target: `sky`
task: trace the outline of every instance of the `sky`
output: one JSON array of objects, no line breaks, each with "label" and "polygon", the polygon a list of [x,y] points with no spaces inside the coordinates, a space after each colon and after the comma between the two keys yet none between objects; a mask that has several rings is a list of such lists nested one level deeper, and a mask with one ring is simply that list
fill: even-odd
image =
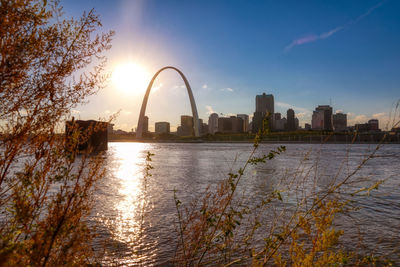
[{"label": "sky", "polygon": [[[60,2],[64,9],[66,17],[78,17],[86,10],[95,9],[103,24],[101,31],[115,30],[111,49],[107,53],[107,70],[111,73],[119,67],[131,62],[143,68],[147,74],[134,79],[145,81],[128,90],[123,90],[111,79],[107,87],[88,99],[88,103],[77,107],[73,112],[79,119],[91,119],[106,118],[118,112],[114,129],[132,130],[136,128],[141,105],[147,84],[155,72],[165,66],[175,66],[185,74],[192,88],[200,118],[207,122],[210,113],[215,112],[221,115],[242,114],[252,114],[255,110],[255,95],[264,93],[273,94],[275,99],[275,112],[280,112],[285,116],[288,108],[293,108],[302,126],[311,121],[311,114],[317,105],[331,104],[335,112],[348,113],[348,124],[363,123],[372,118],[379,118],[382,128],[390,116],[394,104],[400,97],[400,1],[392,0],[348,0],[266,1],[212,0],[193,1],[173,0],[115,1],[64,0]],[[170,121],[172,130],[180,124],[180,114],[192,115],[188,94],[180,75],[171,70],[166,70],[157,77],[148,102],[146,113],[150,120],[149,128],[153,130],[155,121]]]}]

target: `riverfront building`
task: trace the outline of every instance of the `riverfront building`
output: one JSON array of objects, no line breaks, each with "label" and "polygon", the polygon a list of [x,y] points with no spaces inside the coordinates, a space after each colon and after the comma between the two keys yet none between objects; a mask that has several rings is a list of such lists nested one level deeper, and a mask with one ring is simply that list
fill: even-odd
[{"label": "riverfront building", "polygon": [[232,116],[228,118],[224,117],[218,119],[218,132],[225,133],[242,133],[243,131],[243,121],[241,118],[233,116]]},{"label": "riverfront building", "polygon": [[178,127],[177,134],[181,136],[190,136],[194,134],[194,128],[193,117],[191,116],[186,115],[182,115],[181,118],[181,126]]},{"label": "riverfront building", "polygon": [[271,130],[273,128],[272,117],[273,113],[274,115],[274,98],[272,94],[268,94],[263,93],[262,95],[257,95],[256,98],[256,109],[253,116],[252,127],[252,131],[253,133],[257,133],[261,126],[264,118],[267,114],[271,115],[269,122],[269,126]]},{"label": "riverfront building", "polygon": [[275,113],[274,112],[274,98],[272,94],[268,94],[263,93],[262,95],[257,95],[256,98],[256,112],[260,112],[264,114],[264,115],[268,112],[271,114]]},{"label": "riverfront building", "polygon": [[149,122],[149,118],[146,116],[144,116],[143,129],[143,133],[147,133],[149,132],[148,128]]},{"label": "riverfront building", "polygon": [[219,117],[217,113],[211,113],[208,120],[208,132],[211,134],[216,134],[214,133],[218,131],[218,119]]},{"label": "riverfront building", "polygon": [[282,117],[284,118],[281,117],[281,113],[274,113],[272,117],[273,119],[272,129],[276,131],[284,131],[286,126],[287,121],[286,118]]},{"label": "riverfront building", "polygon": [[155,125],[155,133],[157,134],[161,134],[165,133],[169,134],[170,132],[170,123],[168,122],[156,122]]},{"label": "riverfront building", "polygon": [[289,131],[294,131],[296,130],[295,113],[293,109],[288,109],[287,111],[287,115],[286,130]]},{"label": "riverfront building", "polygon": [[333,125],[334,131],[341,132],[345,131],[347,127],[347,114],[339,113],[337,113],[333,115]]},{"label": "riverfront building", "polygon": [[332,115],[332,109],[333,108],[328,105],[319,105],[315,110],[313,113],[312,118],[312,129],[315,130],[320,130],[329,131],[333,130]]},{"label": "riverfront building", "polygon": [[368,121],[369,129],[371,131],[379,131],[379,121],[376,119],[372,119]]},{"label": "riverfront building", "polygon": [[237,114],[237,117],[242,119],[243,121],[243,130],[241,131],[245,132],[249,132],[249,116],[246,114]]}]

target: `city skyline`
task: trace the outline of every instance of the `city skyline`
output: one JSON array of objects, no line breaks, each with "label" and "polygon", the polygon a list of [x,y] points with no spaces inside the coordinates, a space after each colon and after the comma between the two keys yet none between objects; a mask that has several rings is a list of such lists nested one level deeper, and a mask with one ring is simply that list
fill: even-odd
[{"label": "city skyline", "polygon": [[[285,115],[287,108],[292,108],[298,116],[301,125],[310,122],[314,106],[328,104],[334,107],[333,114],[340,110],[348,114],[349,124],[362,123],[376,117],[384,125],[395,100],[399,98],[400,70],[400,54],[397,48],[400,44],[400,22],[396,18],[400,3],[393,1],[341,1],[329,2],[310,1],[306,3],[291,2],[291,4],[258,2],[246,3],[205,1],[200,4],[195,2],[181,4],[175,1],[151,1],[118,1],[111,3],[103,1],[86,1],[77,5],[75,1],[62,1],[67,15],[79,15],[82,9],[95,8],[102,18],[105,29],[114,29],[116,33],[113,50],[109,52],[108,71],[113,72],[118,65],[131,62],[141,65],[150,76],[158,69],[167,65],[176,66],[184,72],[191,84],[198,108],[199,117],[205,119],[214,111],[220,114],[253,114],[253,96],[264,92],[271,93],[276,97],[275,110]],[[111,81],[108,86],[96,95],[89,98],[89,104],[77,107],[73,115],[82,119],[104,118],[120,110],[119,116],[115,122],[119,129],[129,130],[136,127],[138,114],[145,87],[131,93],[119,90]],[[171,121],[171,131],[179,124],[179,114],[190,114],[187,92],[176,74],[169,72],[160,76],[151,95],[147,114],[153,128],[155,121]],[[202,20],[198,14],[205,14]]]},{"label": "city skyline", "polygon": [[[195,135],[195,117],[188,115],[180,115],[181,122],[175,131],[170,131],[170,122],[160,121],[154,122],[154,130],[148,127],[149,119],[146,115],[142,127],[143,133],[147,134],[152,132],[158,134],[175,134],[179,136],[194,136],[198,137],[206,134],[225,133],[258,133],[262,126],[264,118],[269,117],[269,130],[276,132],[291,132],[299,130],[333,132],[349,133],[354,131],[363,132],[376,133],[382,130],[392,130],[390,126],[386,125],[381,128],[379,123],[379,119],[369,118],[367,122],[362,123],[348,124],[347,114],[340,111],[333,114],[333,108],[329,105],[318,105],[313,112],[312,118],[310,122],[306,122],[303,128],[299,123],[299,121],[293,109],[289,108],[284,118],[280,112],[274,112],[274,95],[265,93],[255,96],[255,111],[252,119],[246,114],[232,114],[228,115],[220,114],[221,118],[217,113],[211,113],[208,118],[208,123],[203,123],[203,119],[199,118],[199,135]],[[127,132],[117,128],[115,131],[125,135]],[[142,138],[141,134],[138,135],[136,130],[136,138]],[[115,132],[112,126],[110,132]],[[130,132],[135,132],[132,128]]]}]

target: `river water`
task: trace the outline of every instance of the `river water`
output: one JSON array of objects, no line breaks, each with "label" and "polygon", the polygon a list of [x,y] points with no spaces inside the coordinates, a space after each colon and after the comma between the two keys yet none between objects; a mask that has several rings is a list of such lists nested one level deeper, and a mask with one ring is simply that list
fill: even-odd
[{"label": "river water", "polygon": [[[106,265],[168,265],[175,254],[177,235],[177,218],[174,200],[174,190],[181,201],[185,204],[200,196],[207,186],[214,186],[231,171],[236,171],[245,164],[253,148],[252,144],[233,143],[146,143],[109,143],[107,154],[108,175],[99,185],[96,195],[96,204],[92,219],[98,223],[95,248]],[[369,161],[344,185],[343,196],[349,196],[347,192],[355,192],[360,188],[367,188],[376,182],[384,180],[377,190],[373,190],[368,194],[361,192],[361,196],[352,197],[351,207],[356,208],[350,215],[335,221],[335,225],[345,231],[341,241],[344,247],[387,257],[400,263],[400,145],[383,145]],[[301,172],[302,191],[322,190],[334,180],[338,182],[344,179],[375,149],[376,145],[358,144],[286,144],[286,151],[267,163],[247,168],[244,176],[240,182],[240,193],[255,199],[283,186],[282,181],[287,181]],[[295,202],[300,186],[292,187],[283,194],[285,204]],[[274,144],[261,144],[255,154],[262,155],[279,146]],[[147,151],[154,153],[150,164],[155,168],[150,170],[151,176],[145,177]]]}]

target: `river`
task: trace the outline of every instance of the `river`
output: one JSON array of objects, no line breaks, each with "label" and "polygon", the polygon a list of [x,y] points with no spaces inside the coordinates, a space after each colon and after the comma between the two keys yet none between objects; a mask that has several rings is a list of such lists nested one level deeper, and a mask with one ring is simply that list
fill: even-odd
[{"label": "river", "polygon": [[[107,264],[135,265],[140,263],[146,265],[168,265],[174,255],[177,242],[177,216],[174,200],[174,190],[184,205],[201,195],[207,187],[215,185],[231,171],[236,171],[244,165],[253,148],[252,144],[232,143],[156,143],[112,142],[106,155],[108,176],[99,184],[96,195],[96,203],[92,219],[98,223],[98,236],[95,241],[95,248],[102,256],[102,260]],[[351,207],[357,207],[351,213],[351,217],[343,215],[341,220],[335,220],[335,226],[344,230],[344,234],[340,240],[345,248],[381,255],[400,262],[399,244],[400,234],[400,145],[391,144],[382,146],[376,153],[359,171],[344,188],[344,195],[349,192],[355,192],[358,188],[368,187],[378,181],[384,180],[377,190],[373,190],[367,195],[353,197]],[[374,151],[376,145],[358,144],[286,144],[286,151],[272,160],[260,165],[248,167],[239,185],[240,193],[255,199],[283,186],[282,182],[300,172],[304,174],[302,179],[303,191],[324,189],[336,176],[337,182],[344,178],[356,168],[365,157]],[[146,163],[145,159],[148,151],[154,154],[150,163],[155,168],[150,170],[151,176],[144,177]],[[262,155],[279,146],[274,144],[261,144],[255,154]],[[284,202],[289,204],[295,201],[296,189],[292,189],[283,193]]]}]

